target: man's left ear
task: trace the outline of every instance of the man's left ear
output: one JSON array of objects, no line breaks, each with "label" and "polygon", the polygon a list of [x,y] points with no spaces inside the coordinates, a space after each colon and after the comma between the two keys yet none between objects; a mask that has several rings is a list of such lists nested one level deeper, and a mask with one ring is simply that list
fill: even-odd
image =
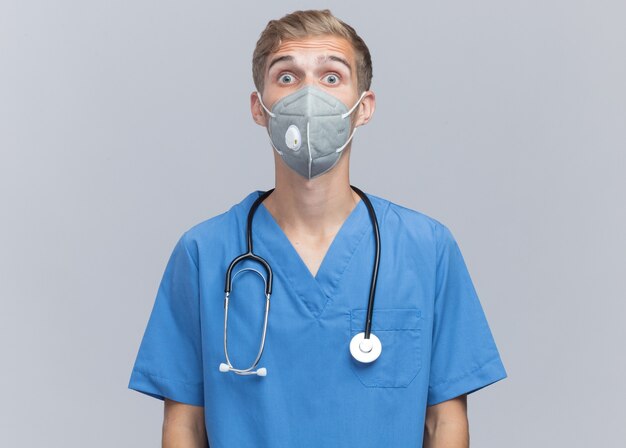
[{"label": "man's left ear", "polygon": [[368,123],[372,116],[375,110],[375,96],[374,92],[370,90],[366,92],[356,109],[357,113],[355,120],[355,127],[363,125]]}]

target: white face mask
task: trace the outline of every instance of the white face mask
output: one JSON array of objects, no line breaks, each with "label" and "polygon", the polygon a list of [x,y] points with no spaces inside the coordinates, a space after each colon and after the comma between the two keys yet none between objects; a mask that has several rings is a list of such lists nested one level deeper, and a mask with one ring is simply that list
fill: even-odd
[{"label": "white face mask", "polygon": [[263,103],[259,91],[257,93],[262,106],[270,116],[268,127],[268,131],[272,145],[288,166],[308,180],[321,175],[333,168],[339,160],[344,149],[353,137],[356,127],[350,134],[351,124],[350,115],[358,105],[366,93],[362,93],[358,101],[350,110],[337,98],[313,86],[307,86],[277,101],[270,112]]}]

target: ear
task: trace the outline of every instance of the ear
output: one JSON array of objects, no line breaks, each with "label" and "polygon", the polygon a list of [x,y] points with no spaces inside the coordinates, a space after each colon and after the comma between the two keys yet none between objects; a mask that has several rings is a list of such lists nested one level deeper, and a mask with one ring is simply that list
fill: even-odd
[{"label": "ear", "polygon": [[265,110],[261,105],[260,100],[256,91],[251,93],[250,98],[250,104],[252,116],[253,120],[260,126],[267,127],[268,121],[268,117]]},{"label": "ear", "polygon": [[355,127],[363,125],[368,123],[372,116],[375,110],[375,96],[374,92],[370,90],[364,95],[356,109],[357,113],[355,120]]}]

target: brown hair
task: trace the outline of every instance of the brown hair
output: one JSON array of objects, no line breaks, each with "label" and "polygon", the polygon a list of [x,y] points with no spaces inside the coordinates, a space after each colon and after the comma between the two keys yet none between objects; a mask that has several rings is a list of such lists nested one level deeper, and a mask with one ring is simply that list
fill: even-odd
[{"label": "brown hair", "polygon": [[352,27],[334,16],[329,9],[321,10],[296,11],[286,15],[278,20],[270,20],[258,39],[253,55],[252,66],[254,84],[260,93],[264,87],[264,76],[268,56],[278,48],[282,42],[300,39],[312,36],[331,35],[345,38],[351,43],[355,51],[357,80],[359,93],[370,89],[372,74],[372,64],[369,50],[365,43]]}]

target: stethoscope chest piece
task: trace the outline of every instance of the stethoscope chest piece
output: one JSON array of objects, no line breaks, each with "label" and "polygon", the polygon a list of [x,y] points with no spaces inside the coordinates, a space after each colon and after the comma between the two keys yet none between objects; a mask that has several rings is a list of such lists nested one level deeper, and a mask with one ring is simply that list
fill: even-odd
[{"label": "stethoscope chest piece", "polygon": [[380,355],[382,351],[382,346],[380,341],[377,336],[371,333],[369,339],[365,339],[365,332],[357,333],[351,340],[350,345],[350,351],[355,360],[364,363],[370,363],[376,360]]}]

